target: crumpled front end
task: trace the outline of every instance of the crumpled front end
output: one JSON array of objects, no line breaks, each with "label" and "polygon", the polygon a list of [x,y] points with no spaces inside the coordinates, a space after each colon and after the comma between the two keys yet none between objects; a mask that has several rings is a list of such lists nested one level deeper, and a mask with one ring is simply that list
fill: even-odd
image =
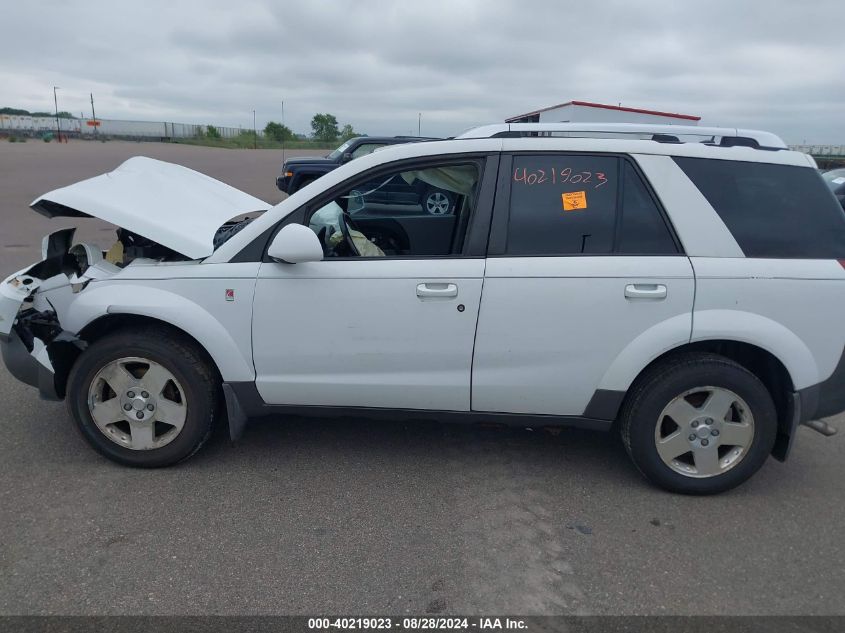
[{"label": "crumpled front end", "polygon": [[85,286],[91,278],[79,275],[79,269],[69,263],[68,258],[75,259],[68,249],[75,230],[65,228],[46,237],[42,246],[43,260],[6,278],[0,285],[0,354],[10,373],[20,381],[38,388],[42,396],[48,399],[62,399],[65,385],[56,382],[57,373],[65,375],[69,364],[87,344],[62,328],[54,308],[41,292],[65,288],[70,293]]},{"label": "crumpled front end", "polygon": [[45,398],[62,398],[70,367],[87,344],[74,333],[64,330],[61,320],[76,296],[92,283],[113,278],[132,266],[201,260],[252,221],[243,214],[265,211],[270,205],[219,181],[184,167],[142,157],[133,157],[111,172],[52,191],[36,199],[31,206],[37,212],[48,217],[95,217],[115,225],[117,241],[106,251],[90,243],[73,243],[75,228],[61,229],[44,238],[42,245],[42,261],[7,278],[0,285],[0,343],[3,361],[16,378],[39,389]]}]

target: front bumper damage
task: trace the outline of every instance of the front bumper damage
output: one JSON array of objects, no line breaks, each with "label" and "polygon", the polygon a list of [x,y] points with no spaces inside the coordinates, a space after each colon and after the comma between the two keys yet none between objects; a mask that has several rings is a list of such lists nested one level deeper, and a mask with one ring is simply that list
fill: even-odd
[{"label": "front bumper damage", "polygon": [[63,270],[62,262],[73,234],[73,229],[66,229],[52,234],[45,239],[42,249],[44,260],[5,279],[0,287],[0,355],[11,374],[20,381],[38,388],[42,398],[53,400],[61,399],[64,395],[64,385],[58,385],[56,380],[57,368],[65,370],[70,362],[87,344],[71,333],[63,330],[56,313],[49,304],[36,308],[34,298],[38,291],[70,285],[72,281]]},{"label": "front bumper damage", "polygon": [[8,370],[15,378],[24,383],[38,388],[42,398],[49,400],[61,400],[55,382],[55,371],[46,352],[46,345],[39,341],[41,349],[34,355],[25,345],[14,329],[10,335],[0,340],[0,354]]}]

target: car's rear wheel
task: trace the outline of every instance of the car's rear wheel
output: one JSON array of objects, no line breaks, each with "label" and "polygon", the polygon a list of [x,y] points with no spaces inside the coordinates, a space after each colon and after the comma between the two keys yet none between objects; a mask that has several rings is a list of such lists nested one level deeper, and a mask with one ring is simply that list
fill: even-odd
[{"label": "car's rear wheel", "polygon": [[776,410],[768,390],[756,376],[740,365],[724,357],[704,353],[678,356],[651,368],[633,387],[621,414],[621,430],[626,449],[637,467],[652,482],[670,491],[693,494],[712,494],[733,488],[748,479],[762,466],[773,447],[777,428]]},{"label": "car's rear wheel", "polygon": [[209,437],[216,412],[216,383],[213,372],[201,353],[191,343],[164,329],[148,329],[137,332],[121,331],[107,336],[93,343],[78,359],[69,376],[67,392],[67,406],[84,438],[100,453],[119,463],[142,467],[159,467],[174,464],[194,454]]}]

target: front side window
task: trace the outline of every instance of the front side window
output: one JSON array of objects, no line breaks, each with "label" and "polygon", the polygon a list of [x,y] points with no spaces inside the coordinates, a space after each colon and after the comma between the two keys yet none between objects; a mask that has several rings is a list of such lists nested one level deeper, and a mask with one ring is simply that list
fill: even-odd
[{"label": "front side window", "polygon": [[480,176],[479,163],[471,162],[410,168],[384,173],[371,179],[358,182],[315,211],[310,217],[308,225],[319,237],[326,257],[441,257],[461,253],[470,215],[474,207]]}]

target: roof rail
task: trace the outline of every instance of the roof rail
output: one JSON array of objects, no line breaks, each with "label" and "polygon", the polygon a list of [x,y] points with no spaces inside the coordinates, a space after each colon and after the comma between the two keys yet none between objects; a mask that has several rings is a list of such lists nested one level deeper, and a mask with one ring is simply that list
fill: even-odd
[{"label": "roof rail", "polygon": [[742,146],[770,150],[788,149],[786,145],[777,135],[764,131],[732,128],[688,126],[661,124],[602,123],[586,123],[507,123],[486,125],[471,129],[457,136],[458,139],[505,137],[544,136],[558,136],[600,138],[623,138],[633,135],[647,140],[676,143],[694,142],[725,146]]}]

